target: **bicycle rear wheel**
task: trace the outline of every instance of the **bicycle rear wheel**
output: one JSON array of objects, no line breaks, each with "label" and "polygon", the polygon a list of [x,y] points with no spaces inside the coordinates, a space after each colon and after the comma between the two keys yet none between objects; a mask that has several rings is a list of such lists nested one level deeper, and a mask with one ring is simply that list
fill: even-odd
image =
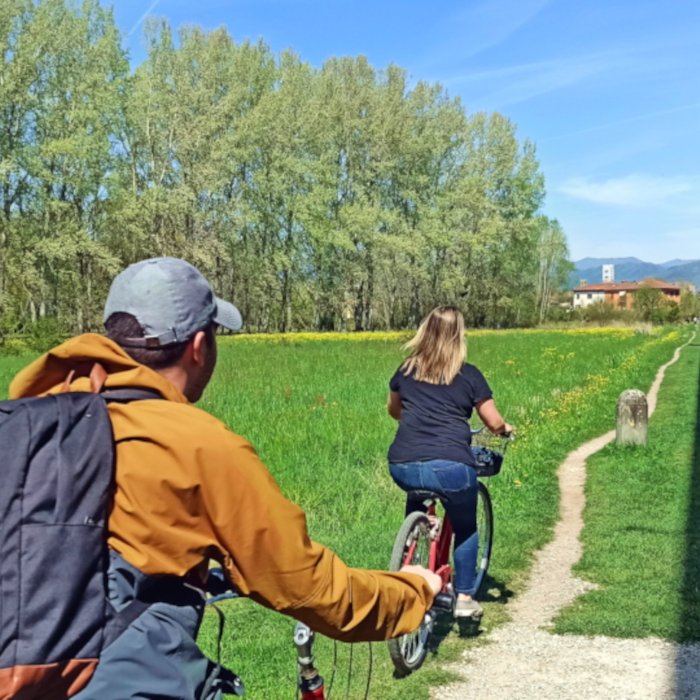
[{"label": "bicycle rear wheel", "polygon": [[[418,564],[428,568],[431,543],[430,532],[431,527],[427,515],[421,512],[414,512],[407,516],[398,532],[393,549],[389,566],[390,571],[398,571],[404,564]],[[397,675],[404,676],[419,668],[424,661],[428,650],[428,641],[432,627],[430,618],[428,616],[416,631],[388,641],[390,656],[396,670]]]},{"label": "bicycle rear wheel", "polygon": [[484,583],[490,562],[493,544],[493,511],[490,495],[484,483],[478,482],[477,509],[477,526],[479,541],[477,556],[474,586],[475,595],[478,595]]}]

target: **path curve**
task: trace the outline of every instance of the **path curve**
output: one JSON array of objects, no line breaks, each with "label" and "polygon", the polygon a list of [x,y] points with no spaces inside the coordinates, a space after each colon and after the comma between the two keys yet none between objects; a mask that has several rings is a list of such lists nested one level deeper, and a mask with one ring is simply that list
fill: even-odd
[{"label": "path curve", "polygon": [[[437,700],[460,700],[479,697],[489,700],[532,700],[599,698],[629,698],[634,700],[676,698],[700,698],[700,645],[681,645],[654,638],[637,640],[550,634],[547,630],[558,611],[595,585],[573,576],[571,570],[581,557],[582,547],[579,537],[582,530],[585,498],[586,459],[615,439],[615,431],[610,431],[584,444],[569,454],[557,471],[560,489],[560,519],[555,527],[553,539],[537,553],[527,586],[510,607],[511,620],[494,631],[488,638],[488,643],[464,652],[464,662],[450,666],[466,679],[462,682],[436,689],[431,697]],[[671,360],[660,367],[648,393],[649,416],[655,411],[659,389],[667,368],[677,361],[683,348],[693,340],[694,336],[687,343],[676,349]]]}]

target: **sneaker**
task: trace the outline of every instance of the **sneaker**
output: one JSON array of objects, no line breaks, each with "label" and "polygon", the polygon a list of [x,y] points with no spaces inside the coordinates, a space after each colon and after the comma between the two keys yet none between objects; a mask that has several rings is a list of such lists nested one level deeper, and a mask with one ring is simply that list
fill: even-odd
[{"label": "sneaker", "polygon": [[454,617],[462,619],[470,619],[476,621],[480,620],[483,615],[483,608],[478,602],[473,599],[461,600],[458,599],[455,606]]}]

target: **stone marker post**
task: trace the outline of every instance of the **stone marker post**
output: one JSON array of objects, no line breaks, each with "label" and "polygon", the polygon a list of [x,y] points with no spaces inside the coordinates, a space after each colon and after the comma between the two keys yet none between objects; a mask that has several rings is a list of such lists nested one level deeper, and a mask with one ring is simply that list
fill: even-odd
[{"label": "stone marker post", "polygon": [[617,405],[617,417],[616,440],[617,444],[628,444],[647,445],[648,417],[648,406],[645,394],[639,390],[633,389],[624,391],[619,397]]}]

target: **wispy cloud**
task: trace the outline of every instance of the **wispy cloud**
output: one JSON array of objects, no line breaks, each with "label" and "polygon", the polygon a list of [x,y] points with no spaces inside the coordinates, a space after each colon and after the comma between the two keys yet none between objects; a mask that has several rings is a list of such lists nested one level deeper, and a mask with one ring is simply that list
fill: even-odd
[{"label": "wispy cloud", "polygon": [[440,40],[419,58],[414,68],[418,68],[421,73],[429,72],[435,68],[462,62],[486,50],[500,45],[529,23],[555,0],[481,0],[483,1],[465,3],[467,8],[451,16],[439,26]]},{"label": "wispy cloud", "polygon": [[579,136],[602,131],[609,129],[654,119],[692,110],[700,110],[700,102],[694,102],[692,103],[631,116],[626,118],[610,121],[582,129],[571,131],[540,139],[540,142],[551,141]]},{"label": "wispy cloud", "polygon": [[145,20],[154,10],[161,0],[153,0],[147,9],[137,21],[131,28],[128,32],[128,36],[130,37],[138,30],[141,25]]},{"label": "wispy cloud", "polygon": [[459,88],[460,92],[475,94],[472,100],[466,99],[471,108],[492,110],[519,103],[595,78],[599,79],[604,74],[624,66],[629,67],[638,65],[639,58],[634,51],[606,51],[565,58],[514,65],[483,71],[474,71],[453,76],[442,82],[447,88]]},{"label": "wispy cloud", "polygon": [[478,3],[469,3],[470,7],[456,16],[453,31],[458,34],[461,46],[460,58],[472,56],[501,44],[536,17],[553,0],[488,0]]},{"label": "wispy cloud", "polygon": [[620,178],[615,178],[596,182],[586,178],[577,178],[567,181],[560,187],[560,191],[573,198],[599,204],[629,207],[642,207],[659,206],[676,197],[695,191],[697,187],[697,183],[686,178],[678,177],[653,177],[642,175],[633,174]]}]

